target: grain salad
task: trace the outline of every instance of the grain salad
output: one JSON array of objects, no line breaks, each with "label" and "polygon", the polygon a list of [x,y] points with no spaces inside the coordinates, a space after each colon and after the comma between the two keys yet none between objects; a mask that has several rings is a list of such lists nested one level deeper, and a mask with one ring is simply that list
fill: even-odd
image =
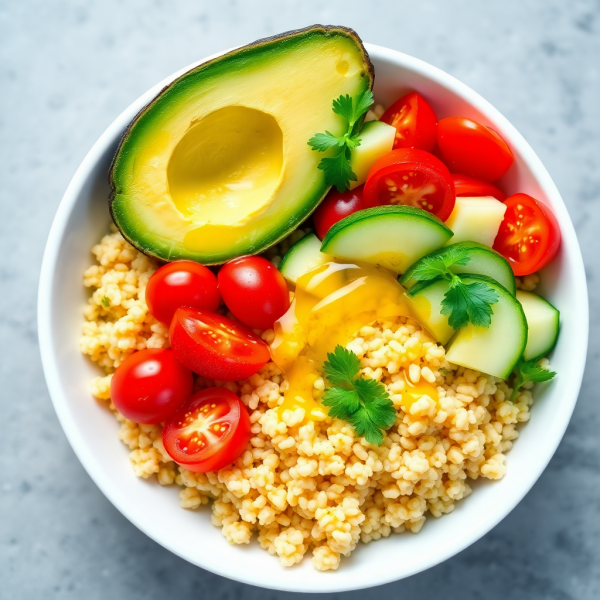
[{"label": "grain salad", "polygon": [[[85,312],[81,350],[106,373],[92,381],[92,394],[107,405],[120,423],[119,437],[127,447],[134,474],[142,478],[155,477],[161,485],[180,485],[181,507],[194,511],[210,504],[212,519],[230,544],[248,544],[255,533],[259,544],[288,567],[300,562],[308,552],[317,570],[337,569],[342,556],[348,556],[360,541],[366,543],[400,532],[418,533],[428,516],[437,518],[454,510],[457,502],[472,493],[469,482],[481,477],[492,480],[502,479],[506,470],[506,454],[519,434],[518,425],[529,420],[532,401],[531,382],[526,382],[511,403],[512,389],[507,381],[448,363],[443,345],[437,344],[416,322],[404,317],[380,320],[359,330],[345,346],[360,358],[361,376],[383,383],[397,411],[396,423],[386,431],[382,445],[369,444],[346,422],[323,414],[318,420],[308,420],[302,407],[278,413],[289,382],[280,368],[271,361],[246,380],[223,382],[195,377],[194,390],[222,386],[239,395],[250,416],[252,436],[243,454],[231,465],[209,473],[192,472],[175,463],[163,448],[162,425],[138,424],[120,415],[111,401],[110,384],[113,372],[135,350],[169,347],[168,328],[151,317],[145,299],[145,287],[160,263],[136,251],[115,228],[91,249],[96,261],[84,273],[84,285],[92,291]],[[439,399],[423,395],[407,409],[402,394],[407,382],[435,385]],[[537,285],[537,275],[529,275],[518,284],[529,291]],[[316,398],[326,389],[323,378],[314,380]],[[270,345],[276,334],[270,328],[259,334]],[[277,265],[282,248],[270,251],[269,258]],[[308,231],[296,230],[294,242]]]}]

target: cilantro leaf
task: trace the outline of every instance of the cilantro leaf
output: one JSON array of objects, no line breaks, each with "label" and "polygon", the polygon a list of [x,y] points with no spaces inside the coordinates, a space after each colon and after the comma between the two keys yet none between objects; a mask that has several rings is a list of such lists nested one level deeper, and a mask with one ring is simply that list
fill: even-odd
[{"label": "cilantro leaf", "polygon": [[363,402],[369,406],[371,419],[380,429],[387,429],[393,425],[396,419],[396,412],[385,386],[379,382],[373,379],[359,378],[354,383],[359,396]]},{"label": "cilantro leaf", "polygon": [[452,267],[454,265],[464,266],[469,263],[471,258],[469,254],[469,249],[463,247],[459,247],[455,245],[447,249],[447,250],[444,254],[443,261],[445,266],[448,268]]},{"label": "cilantro leaf", "polygon": [[323,369],[325,374],[330,383],[334,385],[353,385],[354,378],[357,376],[360,370],[360,360],[356,354],[347,350],[340,345],[336,345],[333,353],[328,354],[328,361],[324,362]]},{"label": "cilantro leaf", "polygon": [[498,294],[487,283],[477,282],[465,284],[456,276],[456,280],[452,282],[441,303],[441,313],[449,316],[448,322],[455,330],[464,327],[470,322],[479,327],[489,327],[493,313],[491,305],[498,302]]},{"label": "cilantro leaf", "polygon": [[345,143],[345,138],[339,138],[330,133],[331,132],[326,131],[325,133],[318,133],[310,139],[308,143],[313,149],[321,152],[331,148],[339,147],[343,147]]},{"label": "cilantro leaf", "polygon": [[468,249],[452,246],[441,255],[429,255],[422,259],[417,266],[411,277],[417,281],[428,281],[440,277],[448,278],[451,274],[450,270],[452,266],[464,266],[468,264],[470,260]]},{"label": "cilantro leaf", "polygon": [[536,361],[526,361],[524,362],[520,362],[518,366],[521,376],[524,380],[531,381],[535,383],[548,381],[556,375],[556,372],[545,369],[539,365]]},{"label": "cilantro leaf", "polygon": [[353,100],[348,94],[342,95],[333,102],[333,112],[343,117],[348,121],[349,127],[349,133],[353,133],[352,128],[369,109],[374,101],[372,90],[368,89],[363,91]]},{"label": "cilantro leaf", "polygon": [[379,446],[383,441],[384,437],[381,430],[374,421],[368,409],[363,404],[353,416],[354,418],[352,424],[359,436],[364,437],[368,442]]},{"label": "cilantro leaf", "polygon": [[447,269],[441,257],[433,256],[426,256],[416,267],[412,274],[412,278],[419,282],[424,281],[430,281],[438,277],[445,277]]},{"label": "cilantro leaf", "polygon": [[489,327],[493,312],[491,305],[498,302],[498,295],[492,287],[486,282],[464,283],[460,275],[455,274],[451,268],[455,266],[465,266],[470,262],[469,249],[454,246],[439,254],[427,256],[420,261],[412,273],[412,278],[418,282],[411,291],[412,296],[423,287],[427,287],[427,283],[436,279],[447,280],[450,285],[441,303],[441,313],[448,316],[448,322],[456,330],[466,326],[470,322],[479,327]]},{"label": "cilantro leaf", "polygon": [[347,94],[341,96],[333,101],[333,112],[343,117],[350,123],[352,119],[353,115],[353,102],[351,96]]},{"label": "cilantro leaf", "polygon": [[362,92],[353,99],[349,94],[342,95],[333,101],[333,112],[344,118],[347,123],[346,132],[341,136],[336,136],[329,132],[315,134],[308,142],[312,149],[319,152],[334,151],[332,155],[322,159],[317,167],[325,173],[326,185],[335,187],[340,192],[348,189],[351,181],[356,181],[357,177],[350,166],[351,151],[360,145],[361,140],[358,136],[362,123],[361,118],[368,110],[374,101],[372,91],[368,89]]},{"label": "cilantro leaf", "polygon": [[457,286],[449,289],[441,303],[441,315],[448,315],[448,323],[456,330],[465,327],[469,321],[469,316],[467,306],[467,300],[463,286]]},{"label": "cilantro leaf", "polygon": [[329,415],[333,418],[339,418],[350,422],[353,414],[360,408],[360,398],[358,394],[355,390],[349,390],[342,387],[336,386],[327,390],[324,395],[322,400],[322,404],[330,408]]},{"label": "cilantro leaf", "polygon": [[516,367],[517,377],[514,388],[509,400],[514,401],[520,388],[521,388],[523,384],[529,381],[536,383],[548,381],[554,378],[557,373],[544,368],[540,366],[538,361],[535,360],[527,361],[520,360]]},{"label": "cilantro leaf", "polygon": [[369,89],[367,89],[362,92],[356,97],[354,102],[353,109],[352,119],[349,119],[350,126],[354,126],[366,112],[367,112],[374,102],[373,92]]},{"label": "cilantro leaf", "polygon": [[493,312],[492,305],[497,303],[499,299],[497,292],[485,282],[476,282],[465,284],[461,282],[461,284],[466,290],[469,319],[474,326],[486,328],[490,325]]},{"label": "cilantro leaf", "polygon": [[349,422],[360,436],[364,436],[368,443],[380,445],[383,440],[383,431],[394,425],[397,414],[392,402],[383,384],[373,379],[359,377],[360,369],[360,361],[355,354],[338,345],[333,353],[329,353],[323,367],[324,372],[328,380],[334,386],[326,390],[321,403],[329,407],[329,416],[342,419]]},{"label": "cilantro leaf", "polygon": [[317,167],[325,172],[326,182],[327,186],[335,186],[338,191],[341,192],[349,188],[349,181],[357,181],[356,175],[352,170],[349,163],[350,155],[350,150],[345,146],[339,153],[331,157],[323,158]]},{"label": "cilantro leaf", "polygon": [[104,295],[101,300],[102,305],[107,308],[110,306],[110,302],[107,296],[105,295]]}]

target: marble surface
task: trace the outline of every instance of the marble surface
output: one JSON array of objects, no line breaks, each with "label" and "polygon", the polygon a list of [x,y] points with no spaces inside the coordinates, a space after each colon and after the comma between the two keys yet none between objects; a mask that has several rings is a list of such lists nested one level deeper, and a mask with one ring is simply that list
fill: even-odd
[{"label": "marble surface", "polygon": [[600,3],[596,0],[406,1],[308,0],[134,1],[0,0],[0,333],[3,345],[0,363],[2,432],[0,499],[0,596],[6,599],[103,598],[159,600],[165,598],[266,599],[295,597],[234,583],[187,564],[144,536],[113,508],[88,477],[71,450],[55,416],[42,375],[37,344],[35,313],[38,274],[46,237],[61,196],[84,155],[114,117],[147,88],[182,66],[221,49],[317,22],[343,24],[356,28],[364,39],[415,55],[457,76],[485,96],[518,127],[542,158],[562,193],[580,237],[589,278],[592,325],[587,372],[579,402],[566,435],[548,469],[522,503],[487,536],[451,560],[406,580],[367,591],[327,596],[331,598],[398,598],[591,600],[600,597],[600,407],[592,374],[600,367],[600,330],[598,325],[600,229]]}]

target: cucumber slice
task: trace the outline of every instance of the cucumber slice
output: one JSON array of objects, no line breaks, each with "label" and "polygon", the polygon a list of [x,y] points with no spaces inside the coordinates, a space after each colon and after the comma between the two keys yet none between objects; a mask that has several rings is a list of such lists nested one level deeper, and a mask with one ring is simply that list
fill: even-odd
[{"label": "cucumber slice", "polygon": [[555,345],[558,337],[560,314],[558,310],[546,300],[540,296],[530,292],[519,290],[516,294],[517,299],[521,303],[527,322],[529,331],[527,344],[522,357],[526,360],[536,360],[546,355]]},{"label": "cucumber slice", "polygon": [[499,297],[498,302],[492,305],[493,313],[490,326],[486,328],[476,327],[471,324],[457,331],[456,335],[451,340],[446,352],[446,357],[449,362],[505,379],[510,375],[526,348],[528,327],[523,309],[519,301],[507,290],[497,282],[487,277],[472,275],[464,278],[465,283],[473,281],[484,281],[494,288]]},{"label": "cucumber slice", "polygon": [[492,197],[458,197],[451,215],[446,221],[446,225],[454,232],[453,243],[465,241],[475,241],[492,247],[506,210],[506,205]]},{"label": "cucumber slice", "polygon": [[311,233],[303,237],[291,247],[282,260],[279,269],[286,280],[294,284],[297,282],[298,277],[319,266],[331,260],[332,257],[320,252],[321,242],[315,234]]},{"label": "cucumber slice", "polygon": [[455,329],[448,324],[448,316],[441,314],[441,304],[445,295],[449,288],[449,282],[445,280],[436,280],[419,283],[407,292],[407,298],[409,299],[412,311],[416,319],[434,338],[439,343],[443,345],[447,344],[455,333]]},{"label": "cucumber slice", "polygon": [[357,177],[357,181],[351,182],[350,189],[353,189],[366,182],[369,171],[376,160],[383,155],[392,150],[396,133],[395,127],[380,121],[373,121],[365,123],[359,135],[361,141],[360,145],[351,151],[350,166]]},{"label": "cucumber slice", "polygon": [[439,220],[428,212],[417,208],[405,206],[386,205],[359,211],[349,216],[332,226],[324,238],[320,251],[332,255],[337,258],[361,261],[386,267],[399,274],[404,272],[415,261],[445,244],[452,236],[452,231]]},{"label": "cucumber slice", "polygon": [[[470,241],[466,241],[450,245],[433,252],[429,256],[444,256],[450,249],[455,247],[468,249],[470,260],[466,266],[454,265],[450,270],[458,275],[466,273],[487,276],[495,280],[507,289],[514,296],[516,291],[516,284],[513,272],[507,260],[489,247],[479,243]],[[402,278],[400,282],[405,288],[410,289],[417,283],[411,276],[414,271],[424,259],[421,259],[411,266]]]}]

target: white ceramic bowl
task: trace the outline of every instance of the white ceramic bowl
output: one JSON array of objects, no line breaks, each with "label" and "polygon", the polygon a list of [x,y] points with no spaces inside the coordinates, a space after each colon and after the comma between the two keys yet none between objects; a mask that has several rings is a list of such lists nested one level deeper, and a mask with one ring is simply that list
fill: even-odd
[{"label": "white ceramic bowl", "polygon": [[477,482],[474,494],[459,503],[454,512],[439,519],[430,518],[420,533],[396,535],[369,545],[359,545],[350,558],[344,559],[338,571],[325,573],[314,570],[309,557],[295,568],[287,569],[255,543],[244,547],[228,545],[220,531],[211,525],[208,507],[192,512],[180,509],[177,490],[136,478],[127,459],[127,450],[117,438],[117,424],[112,415],[98,406],[89,393],[89,383],[99,370],[79,352],[78,345],[86,293],[82,284],[82,272],[91,263],[90,248],[106,233],[109,225],[107,171],[120,137],[131,119],[163,86],[190,66],[150,89],[119,116],[94,145],[75,174],[60,205],[51,230],[44,257],[39,290],[39,335],[44,371],[54,405],[66,435],[83,466],[106,496],[131,522],[157,542],[188,561],[217,574],[254,585],[283,590],[307,592],[334,592],[374,586],[406,577],[444,561],[476,541],[507,515],[530,489],[552,457],[566,429],[578,395],[586,356],[588,329],[588,307],[585,274],[577,238],[564,203],[544,166],[526,141],[500,113],[471,89],[437,68],[399,52],[372,45],[366,45],[376,70],[375,95],[378,102],[388,105],[408,90],[417,90],[430,101],[439,118],[453,115],[466,116],[493,127],[509,143],[516,160],[501,184],[508,193],[525,192],[551,205],[561,225],[562,247],[559,255],[544,272],[542,291],[561,311],[562,331],[551,361],[559,375],[551,385],[538,389],[531,419],[508,455],[506,476],[499,482]]}]

